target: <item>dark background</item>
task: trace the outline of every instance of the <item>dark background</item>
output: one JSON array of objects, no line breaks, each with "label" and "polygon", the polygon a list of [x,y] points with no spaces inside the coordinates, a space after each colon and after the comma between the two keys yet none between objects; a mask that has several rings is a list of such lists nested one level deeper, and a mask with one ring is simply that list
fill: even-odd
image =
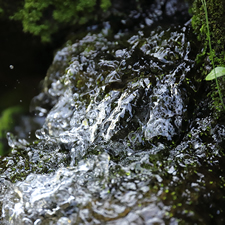
[{"label": "dark background", "polygon": [[28,109],[30,100],[39,92],[39,84],[41,80],[45,77],[47,70],[51,63],[53,58],[53,50],[57,47],[57,43],[45,44],[41,43],[40,38],[27,33],[23,33],[23,29],[21,23],[7,20],[8,21],[0,21],[0,30],[1,28],[0,37],[0,112],[4,109],[12,106],[19,105]]}]

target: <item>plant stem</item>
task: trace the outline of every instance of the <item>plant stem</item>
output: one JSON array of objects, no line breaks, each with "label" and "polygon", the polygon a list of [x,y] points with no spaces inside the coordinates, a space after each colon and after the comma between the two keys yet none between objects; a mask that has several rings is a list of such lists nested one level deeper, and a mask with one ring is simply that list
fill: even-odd
[{"label": "plant stem", "polygon": [[216,84],[219,94],[220,100],[225,111],[225,104],[224,106],[222,95],[219,87],[218,80],[216,74],[215,68],[214,61],[213,53],[211,43],[210,32],[209,28],[208,15],[207,9],[206,2],[205,0],[201,0],[204,8],[206,21],[207,31],[208,41],[209,43],[210,53],[212,61],[213,69],[215,76]]}]

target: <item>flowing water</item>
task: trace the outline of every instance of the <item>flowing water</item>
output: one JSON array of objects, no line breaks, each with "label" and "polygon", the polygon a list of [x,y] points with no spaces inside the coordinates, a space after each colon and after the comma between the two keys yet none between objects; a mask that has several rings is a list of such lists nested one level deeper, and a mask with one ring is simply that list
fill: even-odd
[{"label": "flowing water", "polygon": [[207,96],[207,86],[201,79],[199,68],[195,64],[196,54],[200,51],[195,43],[195,38],[192,33],[190,20],[182,23],[175,18],[170,24],[164,25],[162,11],[156,11],[144,19],[147,25],[131,32],[121,31],[114,34],[111,30],[109,22],[105,23],[103,30],[89,33],[81,39],[69,44],[57,52],[43,84],[43,92],[34,98],[30,107],[37,115],[46,117],[44,125],[36,133],[37,140],[31,144],[25,139],[17,139],[13,134],[8,133],[8,142],[13,150],[8,156],[1,157],[0,166],[0,194],[2,213],[1,219],[3,224],[65,225],[70,224],[199,224],[224,224],[225,193],[224,160],[223,146],[225,131],[224,123],[214,120],[208,106],[210,100]]}]

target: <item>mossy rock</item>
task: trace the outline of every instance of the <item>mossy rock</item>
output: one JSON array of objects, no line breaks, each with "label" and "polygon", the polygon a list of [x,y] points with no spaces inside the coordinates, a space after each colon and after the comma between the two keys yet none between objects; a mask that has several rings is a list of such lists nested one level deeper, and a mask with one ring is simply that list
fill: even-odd
[{"label": "mossy rock", "polygon": [[[225,52],[224,48],[225,42],[225,29],[224,25],[225,17],[225,1],[221,0],[206,0],[207,9],[208,13],[208,17],[210,33],[210,37],[213,49],[215,66],[224,66],[225,64]],[[208,43],[207,28],[204,8],[201,0],[195,0],[193,4],[192,11],[193,15],[192,20],[192,24],[194,31],[197,35],[198,39],[202,43],[204,48],[203,53],[203,55],[209,55]]]},{"label": "mossy rock", "polygon": [[[202,75],[202,79],[205,79],[205,76],[211,71],[213,62],[214,61],[215,67],[220,66],[225,66],[225,30],[224,24],[225,18],[225,1],[221,0],[205,0],[208,14],[208,19],[210,34],[210,38],[207,31],[206,16],[202,0],[193,0],[192,12],[193,15],[192,20],[192,24],[194,31],[199,41],[202,46],[202,52],[198,54],[196,60],[199,64]],[[211,90],[208,95],[212,100],[210,107],[214,109],[214,117],[218,118],[222,116],[223,108],[222,104],[219,97],[218,90],[217,86],[215,82],[211,82]],[[219,87],[223,97],[225,95],[225,91],[224,87],[225,85],[224,78],[219,78]],[[209,43],[210,39],[212,47],[212,51],[210,54]]]}]

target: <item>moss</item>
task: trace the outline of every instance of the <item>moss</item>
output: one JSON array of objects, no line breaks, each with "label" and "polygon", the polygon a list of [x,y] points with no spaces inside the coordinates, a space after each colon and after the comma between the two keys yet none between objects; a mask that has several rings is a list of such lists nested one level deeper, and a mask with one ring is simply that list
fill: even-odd
[{"label": "moss", "polygon": [[101,0],[101,2],[100,7],[104,10],[102,11],[106,11],[111,5],[111,4],[110,0]]},{"label": "moss", "polygon": [[[210,30],[210,34],[212,46],[214,53],[215,66],[224,66],[225,64],[225,51],[224,47],[225,43],[225,29],[224,25],[225,17],[225,1],[221,0],[206,0],[207,7],[208,13],[208,17]],[[204,47],[202,54],[203,55],[207,54],[209,56],[208,42],[206,22],[204,9],[201,0],[195,0],[193,4],[192,11],[193,15],[192,20],[192,25],[195,33],[197,34],[198,40],[202,42]]]},{"label": "moss", "polygon": [[77,83],[77,88],[79,88],[83,87],[85,83],[84,82],[83,80],[78,80]]},{"label": "moss", "polygon": [[56,0],[22,0],[17,2],[17,7],[15,11],[15,9],[11,10],[11,3],[7,4],[0,1],[0,16],[5,10],[10,12],[7,15],[12,19],[21,21],[23,25],[23,30],[37,36],[40,36],[43,42],[49,42],[51,39],[51,35],[58,31],[61,27],[62,30],[63,28],[81,24],[85,24],[91,20],[97,20],[99,16],[111,6],[110,0],[103,0],[99,3],[95,0],[66,0],[62,1]]},{"label": "moss", "polygon": [[[225,21],[225,0],[206,0],[210,33],[210,37],[213,51],[213,58],[215,66],[225,66],[225,31],[224,21]],[[209,73],[212,68],[212,58],[210,55],[208,44],[209,46],[209,38],[207,34],[207,30],[205,14],[204,8],[201,0],[194,0],[193,5],[191,11],[193,15],[192,20],[192,25],[195,33],[202,46],[202,50],[200,54],[197,55],[196,62],[201,65],[202,80]],[[207,95],[212,98],[212,102],[209,107],[214,108],[215,118],[219,118],[223,109],[222,105],[220,101],[218,91],[215,82],[211,82],[211,92]],[[219,78],[220,89],[223,96],[225,96],[225,79]]]}]

